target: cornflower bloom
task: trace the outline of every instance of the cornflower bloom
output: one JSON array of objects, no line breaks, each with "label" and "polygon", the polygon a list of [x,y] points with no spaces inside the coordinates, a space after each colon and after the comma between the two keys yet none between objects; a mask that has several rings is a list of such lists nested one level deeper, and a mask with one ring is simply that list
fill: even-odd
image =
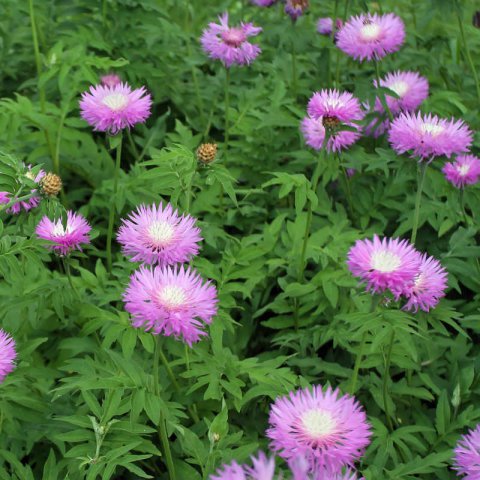
[{"label": "cornflower bloom", "polygon": [[14,362],[17,355],[15,348],[15,342],[11,336],[1,329],[0,330],[0,385],[4,381],[6,376],[16,367]]},{"label": "cornflower bloom", "polygon": [[480,480],[480,424],[460,438],[454,451],[454,469],[458,471],[458,475],[465,475],[464,480]]},{"label": "cornflower bloom", "polygon": [[259,452],[257,457],[252,456],[251,459],[253,464],[251,467],[246,465],[240,465],[234,461],[228,465],[222,466],[214,475],[210,476],[210,480],[273,480],[275,473],[275,463],[274,458],[267,458],[263,452]]},{"label": "cornflower bloom", "polygon": [[284,9],[286,13],[290,16],[293,21],[296,21],[307,9],[309,5],[309,0],[286,0]]},{"label": "cornflower bloom", "polygon": [[102,85],[109,87],[114,87],[119,84],[121,83],[121,79],[118,75],[114,74],[109,74],[102,76],[101,79],[100,78]]},{"label": "cornflower bloom", "polygon": [[472,185],[478,182],[480,177],[480,159],[474,155],[469,154],[465,155],[459,155],[454,162],[447,162],[442,169],[446,179],[456,187],[461,189],[468,185]]}]

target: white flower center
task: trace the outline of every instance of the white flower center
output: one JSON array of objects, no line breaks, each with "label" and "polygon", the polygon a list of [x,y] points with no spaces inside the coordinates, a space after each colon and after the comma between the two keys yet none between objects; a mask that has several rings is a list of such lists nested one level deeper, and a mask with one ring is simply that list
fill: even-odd
[{"label": "white flower center", "polygon": [[416,276],[414,280],[413,291],[416,293],[418,293],[422,291],[426,278],[426,277],[425,273],[422,272]]},{"label": "white flower center", "polygon": [[175,230],[173,226],[167,222],[163,221],[154,221],[148,228],[148,234],[150,238],[155,245],[160,247],[165,246],[170,243],[174,236]]},{"label": "white flower center", "polygon": [[311,409],[304,413],[301,418],[301,425],[307,434],[317,440],[332,434],[336,428],[336,422],[331,412],[317,409]]},{"label": "white flower center", "polygon": [[165,307],[169,309],[173,309],[177,308],[181,306],[185,303],[186,297],[186,293],[184,289],[178,286],[174,285],[166,285],[158,294],[158,298],[161,304]]},{"label": "white flower center", "polygon": [[401,81],[397,81],[386,87],[388,88],[396,93],[399,97],[403,97],[408,91],[410,86],[406,83],[408,82]]},{"label": "white flower center", "polygon": [[124,94],[120,93],[113,93],[106,96],[102,99],[101,103],[109,108],[114,111],[119,111],[124,109],[128,104],[128,96]]},{"label": "white flower center", "polygon": [[429,134],[434,137],[438,135],[443,132],[444,128],[441,126],[436,124],[430,123],[423,123],[421,126],[421,130],[423,134]]},{"label": "white flower center", "polygon": [[55,225],[52,231],[52,235],[56,237],[62,237],[69,233],[71,233],[71,228],[67,225],[65,228],[60,222],[56,224]]},{"label": "white flower center", "polygon": [[396,270],[401,264],[401,260],[399,256],[389,251],[384,250],[373,253],[371,260],[371,268],[380,272],[384,273],[388,273]]},{"label": "white flower center", "polygon": [[462,176],[466,176],[469,172],[470,168],[470,165],[468,164],[464,164],[457,166],[457,168],[458,173]]},{"label": "white flower center", "polygon": [[363,26],[360,31],[361,33],[362,38],[367,41],[373,41],[377,39],[380,35],[381,31],[381,27],[378,25],[374,23],[370,23],[368,24]]}]

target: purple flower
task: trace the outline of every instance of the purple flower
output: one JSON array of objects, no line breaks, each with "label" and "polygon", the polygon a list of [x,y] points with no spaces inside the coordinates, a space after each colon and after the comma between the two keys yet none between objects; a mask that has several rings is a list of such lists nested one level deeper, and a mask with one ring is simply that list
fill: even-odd
[{"label": "purple flower", "polygon": [[60,219],[53,221],[46,216],[43,217],[37,226],[35,231],[37,236],[42,239],[52,242],[49,248],[59,255],[63,256],[67,255],[72,251],[77,249],[81,251],[81,245],[90,243],[89,234],[91,227],[83,216],[68,210],[66,224]]},{"label": "purple flower", "polygon": [[296,21],[307,9],[309,5],[309,0],[285,0],[285,5],[284,9],[287,14],[291,17],[293,21]]},{"label": "purple flower", "polygon": [[420,261],[419,254],[409,242],[404,240],[385,238],[381,239],[375,234],[372,241],[368,239],[358,240],[348,253],[347,265],[354,276],[359,278],[367,284],[367,289],[375,293],[380,293],[388,289],[398,296],[408,287],[414,284],[415,277],[419,271]]},{"label": "purple flower", "polygon": [[254,4],[260,7],[269,7],[276,3],[278,1],[276,0],[251,0],[253,4]]},{"label": "purple flower", "polygon": [[130,86],[126,83],[120,83],[113,86],[99,85],[90,87],[89,92],[84,92],[80,102],[81,116],[85,120],[97,131],[107,132],[114,135],[123,129],[132,127],[136,124],[145,122],[149,116],[152,103],[151,97],[144,87],[132,90]]},{"label": "purple flower", "polygon": [[274,458],[267,458],[263,452],[259,452],[257,457],[251,456],[253,466],[251,467],[244,465],[240,465],[234,461],[231,464],[222,466],[215,474],[210,476],[210,480],[273,480],[275,473],[275,463]]},{"label": "purple flower", "polygon": [[480,424],[460,438],[454,451],[454,469],[458,471],[458,475],[465,475],[464,480],[480,480]]},{"label": "purple flower", "polygon": [[353,397],[346,395],[341,396],[338,389],[334,390],[329,387],[324,391],[320,385],[291,392],[288,396],[278,397],[272,406],[269,419],[270,427],[265,434],[271,439],[270,445],[272,449],[285,459],[290,460],[302,455],[309,463],[311,468],[326,468],[333,471],[338,471],[344,466],[350,466],[363,455],[364,450],[370,442],[371,431],[364,410]]},{"label": "purple flower", "polygon": [[337,46],[348,55],[357,60],[378,60],[389,54],[399,50],[405,39],[405,27],[403,21],[397,16],[391,13],[383,15],[373,14],[368,13],[357,16],[351,17],[339,31],[337,35]]},{"label": "purple flower", "polygon": [[396,152],[400,154],[411,151],[413,156],[419,157],[422,161],[429,157],[430,162],[435,157],[443,155],[449,158],[453,154],[459,154],[468,151],[473,139],[473,133],[463,121],[452,119],[451,120],[441,119],[436,116],[429,115],[423,116],[419,113],[415,114],[406,112],[408,113],[401,113],[392,123],[389,133],[389,140],[392,147]]},{"label": "purple flower", "polygon": [[220,25],[212,22],[204,31],[200,40],[203,48],[210,58],[221,60],[228,69],[234,64],[241,65],[246,65],[251,63],[258,56],[261,51],[260,47],[247,41],[248,37],[255,36],[261,32],[262,28],[256,27],[251,23],[241,23],[239,27],[229,27],[228,22],[228,13],[219,16]]},{"label": "purple flower", "polygon": [[436,259],[425,254],[418,254],[420,257],[420,264],[416,273],[413,284],[409,283],[402,293],[408,300],[403,309],[417,312],[419,308],[427,312],[436,306],[441,298],[445,296],[445,291],[447,287],[447,272]]},{"label": "purple flower", "polygon": [[217,294],[215,286],[208,281],[204,283],[202,279],[195,270],[181,266],[177,268],[167,267],[160,267],[148,268],[142,265],[131,277],[130,282],[123,296],[125,303],[125,308],[132,316],[132,325],[137,328],[142,327],[156,335],[160,334],[181,338],[190,346],[208,333],[202,330],[206,324],[210,324],[217,311]]},{"label": "purple flower", "polygon": [[11,336],[1,329],[0,330],[0,384],[4,382],[5,377],[16,367],[14,362],[17,355],[15,348],[15,342]]},{"label": "purple flower", "polygon": [[[331,35],[333,31],[333,19],[329,17],[323,17],[325,18],[320,18],[317,23],[317,32],[321,34],[327,36],[332,36]],[[343,26],[343,22],[341,19],[337,19],[335,23],[336,25],[336,30],[338,31]]]},{"label": "purple flower", "polygon": [[331,469],[327,469],[323,467],[313,466],[303,457],[298,457],[289,461],[289,467],[292,473],[292,480],[364,480],[364,477],[358,477],[356,473],[348,468],[343,471],[332,471]]},{"label": "purple flower", "polygon": [[201,240],[200,229],[194,225],[196,220],[188,214],[180,216],[168,203],[164,208],[162,205],[140,206],[125,219],[123,219],[118,233],[117,240],[123,246],[122,250],[125,255],[131,257],[132,262],[143,262],[149,264],[169,265],[177,263],[189,262],[198,252],[199,248],[198,244]]},{"label": "purple flower", "polygon": [[[354,96],[347,92],[340,93],[336,90],[323,90],[314,94],[309,101],[307,109],[308,116],[304,118],[301,125],[301,129],[304,135],[307,144],[317,150],[321,149],[323,144],[326,130],[327,128],[329,139],[326,147],[328,151],[338,151],[348,147],[354,143],[360,137],[361,127],[354,122],[362,119],[364,115],[359,102]],[[342,125],[353,127],[356,131],[341,130]]]},{"label": "purple flower", "polygon": [[472,185],[478,182],[480,175],[480,159],[474,155],[469,154],[465,155],[459,155],[454,162],[449,162],[445,164],[442,170],[447,180],[453,184],[456,188],[463,188],[467,185]]},{"label": "purple flower", "polygon": [[102,84],[103,85],[107,87],[114,87],[120,84],[121,84],[121,79],[118,75],[114,74],[109,74],[102,76],[100,80]]}]

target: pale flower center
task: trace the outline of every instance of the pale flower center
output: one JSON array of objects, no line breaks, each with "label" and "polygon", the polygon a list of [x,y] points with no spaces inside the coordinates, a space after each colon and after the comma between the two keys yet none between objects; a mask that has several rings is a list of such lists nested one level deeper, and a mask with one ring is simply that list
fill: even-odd
[{"label": "pale flower center", "polygon": [[396,270],[401,264],[401,260],[399,256],[395,254],[384,250],[373,253],[371,260],[371,268],[380,272],[384,273],[388,273]]},{"label": "pale flower center", "polygon": [[101,103],[109,108],[114,111],[119,111],[124,109],[128,104],[128,96],[124,94],[120,93],[113,93],[106,96],[102,99]]},{"label": "pale flower center", "polygon": [[71,228],[67,225],[66,229],[61,223],[58,223],[57,225],[56,223],[52,231],[52,235],[55,237],[62,237],[71,232]]},{"label": "pale flower center", "polygon": [[336,422],[331,412],[317,409],[311,409],[304,413],[301,418],[301,424],[305,432],[311,437],[317,440],[332,434],[336,428]]},{"label": "pale flower center", "polygon": [[397,81],[386,87],[388,88],[396,93],[399,97],[403,97],[408,91],[409,90],[409,86],[406,82],[402,81]]},{"label": "pale flower center", "polygon": [[415,293],[419,293],[422,289],[426,279],[426,277],[424,273],[419,273],[415,278],[414,282],[413,289]]},{"label": "pale flower center", "polygon": [[380,35],[381,31],[381,27],[378,25],[374,23],[370,23],[368,24],[363,26],[360,31],[362,36],[364,40],[369,41],[373,41],[377,39]]},{"label": "pale flower center", "polygon": [[25,175],[27,178],[33,181],[35,181],[35,177],[36,178],[34,174],[30,171],[28,171]]},{"label": "pale flower center", "polygon": [[174,227],[167,222],[161,221],[154,221],[148,228],[148,234],[153,243],[157,246],[165,246],[170,243],[174,236],[175,231]]},{"label": "pale flower center", "polygon": [[181,306],[185,303],[186,297],[186,293],[184,289],[178,286],[174,285],[169,285],[161,289],[158,294],[158,298],[161,304],[165,307],[169,309],[175,309]]},{"label": "pale flower center", "polygon": [[237,28],[233,27],[221,33],[221,37],[226,44],[232,47],[238,47],[246,40],[246,36],[244,32],[241,28]]},{"label": "pale flower center", "polygon": [[466,164],[461,165],[457,166],[457,170],[460,175],[462,176],[466,176],[469,172],[470,168],[470,165]]},{"label": "pale flower center", "polygon": [[429,134],[435,137],[436,136],[443,132],[444,128],[441,126],[436,124],[430,123],[423,123],[421,126],[421,130],[423,134]]}]

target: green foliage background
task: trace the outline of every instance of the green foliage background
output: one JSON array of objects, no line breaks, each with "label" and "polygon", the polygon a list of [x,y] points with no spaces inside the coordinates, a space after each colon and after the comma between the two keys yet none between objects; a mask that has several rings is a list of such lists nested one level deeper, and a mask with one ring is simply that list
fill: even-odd
[{"label": "green foliage background", "polygon": [[[311,92],[331,86],[338,67],[341,88],[351,91],[363,101],[372,100],[373,65],[354,63],[314,30],[317,17],[333,15],[335,1],[312,1],[309,12],[293,26],[279,6],[263,10],[243,1],[112,0],[63,2],[3,0],[0,4],[0,175],[1,190],[17,191],[21,161],[52,170],[57,161],[65,185],[61,202],[46,200],[29,215],[12,216],[2,213],[0,248],[0,326],[14,336],[19,350],[18,366],[0,387],[0,479],[109,479],[168,478],[157,426],[165,420],[178,479],[205,479],[219,464],[235,459],[242,461],[267,444],[265,436],[269,406],[274,398],[300,386],[328,383],[347,392],[362,336],[368,340],[355,395],[366,408],[375,433],[359,470],[366,479],[454,479],[450,466],[453,447],[460,435],[480,421],[480,397],[478,348],[480,288],[479,245],[480,190],[474,186],[465,192],[468,222],[462,220],[458,192],[442,178],[440,159],[428,167],[417,247],[439,258],[450,274],[448,297],[431,313],[407,314],[392,304],[369,314],[371,301],[345,268],[346,253],[356,239],[375,234],[409,237],[416,186],[416,161],[395,155],[384,138],[364,139],[342,155],[341,164],[358,170],[349,185],[353,200],[350,211],[338,159],[324,158],[319,188],[312,192],[309,181],[318,155],[305,146],[298,128]],[[121,217],[142,202],[168,201],[198,218],[205,241],[194,266],[219,287],[220,310],[211,327],[209,338],[190,349],[170,337],[160,340],[172,371],[160,364],[160,393],[154,391],[154,338],[131,327],[120,297],[135,266],[115,250],[113,276],[106,274],[105,239],[110,202]],[[421,111],[464,119],[476,131],[479,127],[479,100],[457,20],[458,11],[475,67],[480,71],[480,31],[470,24],[476,2],[385,0],[375,3],[349,1],[348,15],[380,7],[400,14],[407,26],[407,40],[402,50],[381,62],[382,73],[398,69],[417,70],[429,79],[431,92]],[[151,119],[131,132],[141,160],[136,162],[132,144],[125,143],[118,195],[112,199],[114,161],[108,139],[79,119],[79,95],[106,72],[115,71],[135,87],[145,85],[155,99]],[[258,40],[263,52],[251,67],[231,69],[230,113],[231,125],[228,159],[223,149],[225,68],[207,58],[198,44],[202,29],[227,8],[233,21],[251,20],[264,29]],[[79,210],[94,226],[92,245],[73,260],[73,291],[59,263],[32,234],[42,214],[60,212],[63,207]],[[208,167],[196,165],[195,148],[206,140],[219,142],[219,160]],[[306,248],[306,281],[299,279],[298,272],[309,201],[313,208],[313,227]],[[32,37],[31,4],[35,18],[40,54],[37,65]],[[389,376],[384,384],[386,349],[395,331]],[[292,80],[292,48],[296,53],[296,81]],[[392,428],[387,427],[386,408],[394,418]],[[476,133],[473,152],[479,152],[480,138]],[[340,0],[338,10],[342,15],[347,2]],[[296,311],[301,328],[293,328]]]}]

